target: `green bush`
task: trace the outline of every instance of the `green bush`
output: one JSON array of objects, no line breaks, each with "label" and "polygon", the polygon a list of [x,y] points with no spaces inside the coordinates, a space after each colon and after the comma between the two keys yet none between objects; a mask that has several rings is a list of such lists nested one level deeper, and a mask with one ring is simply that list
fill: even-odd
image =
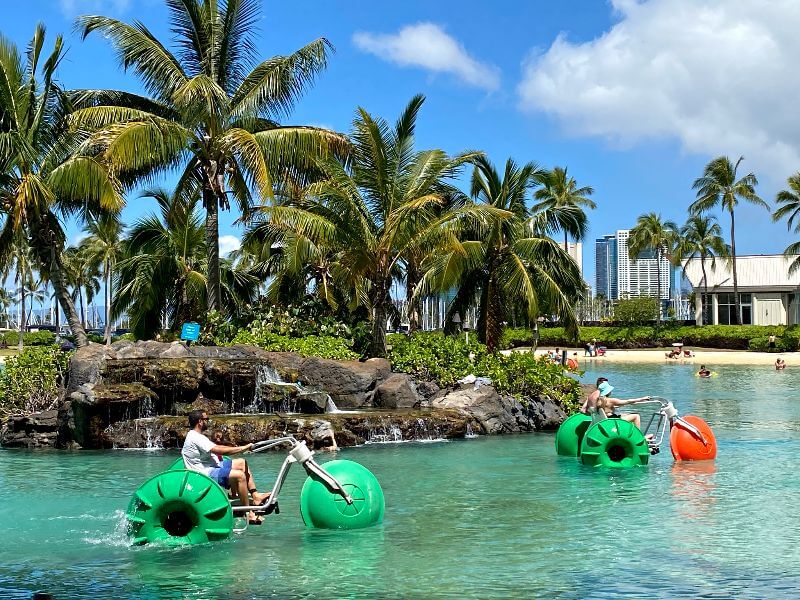
[{"label": "green bush", "polygon": [[32,346],[24,349],[21,354],[6,358],[4,370],[0,370],[0,414],[4,416],[16,413],[29,413],[52,409],[58,401],[60,385],[68,366],[70,353],[63,352],[57,347]]},{"label": "green bush", "polygon": [[246,344],[258,346],[268,351],[283,352],[294,352],[304,356],[310,356],[338,360],[354,360],[359,358],[358,354],[352,351],[352,341],[344,338],[331,336],[308,335],[304,337],[290,337],[274,333],[256,323],[248,329],[240,330],[232,340],[233,344]]},{"label": "green bush", "polygon": [[[696,346],[708,348],[737,349],[744,350],[762,348],[760,340],[751,345],[751,339],[766,338],[772,334],[778,336],[778,347],[787,350],[797,350],[800,345],[800,328],[779,326],[725,325],[685,326],[665,323],[658,327],[645,325],[624,327],[581,327],[578,340],[568,337],[563,328],[540,328],[539,346],[576,346],[581,347],[594,338],[598,344],[611,348],[626,349],[664,347],[676,342],[681,342],[688,346]],[[532,334],[530,329],[518,328],[505,331],[503,339],[504,348],[531,344]],[[766,349],[766,341],[762,347]]]},{"label": "green bush", "polygon": [[580,395],[580,386],[575,379],[564,375],[562,367],[543,358],[537,359],[532,353],[518,352],[507,356],[487,353],[485,346],[472,339],[467,345],[465,336],[447,336],[437,333],[416,333],[411,336],[393,334],[386,338],[393,370],[412,374],[420,378],[434,380],[441,386],[449,386],[469,374],[489,378],[499,392],[513,395],[521,399],[545,395],[561,403],[569,413],[577,409]]},{"label": "green bush", "polygon": [[[52,331],[45,330],[34,332],[26,332],[23,336],[23,344],[26,346],[48,346],[54,344],[55,340],[55,335]],[[16,346],[18,343],[19,335],[17,331],[6,331],[2,336],[2,340],[9,346]]]},{"label": "green bush", "polygon": [[615,322],[626,326],[645,324],[657,320],[658,304],[656,298],[644,297],[636,297],[634,298],[627,298],[618,300],[614,307],[613,317]]}]

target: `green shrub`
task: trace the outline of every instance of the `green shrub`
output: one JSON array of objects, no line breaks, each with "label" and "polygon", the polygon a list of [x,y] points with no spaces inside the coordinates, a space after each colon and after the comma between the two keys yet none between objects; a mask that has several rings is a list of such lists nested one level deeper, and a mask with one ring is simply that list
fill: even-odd
[{"label": "green shrub", "polygon": [[53,346],[37,346],[24,349],[21,354],[6,358],[4,370],[0,370],[0,413],[4,416],[18,412],[29,413],[52,409],[57,403],[59,396],[59,387],[67,369],[70,353],[66,353]]},{"label": "green shrub", "polygon": [[[23,344],[26,346],[48,346],[54,344],[55,340],[55,335],[52,331],[45,330],[34,332],[26,332],[23,336]],[[9,331],[2,334],[3,341],[9,346],[16,346],[18,343],[19,335],[17,331]]]},{"label": "green shrub", "polygon": [[655,298],[645,297],[637,297],[633,298],[627,298],[618,300],[614,307],[613,315],[614,321],[622,325],[636,325],[645,324],[656,320],[658,311],[658,303]]},{"label": "green shrub", "polygon": [[507,356],[487,353],[485,346],[472,339],[468,345],[465,336],[447,336],[437,333],[416,333],[411,336],[392,334],[386,338],[393,370],[409,373],[421,378],[434,380],[441,386],[449,386],[469,374],[491,379],[496,389],[501,393],[510,394],[522,399],[545,395],[561,403],[567,411],[572,412],[577,409],[580,393],[580,386],[576,380],[563,374],[563,367],[543,358],[538,359],[531,353],[517,352]]},{"label": "green shrub", "polygon": [[283,352],[294,352],[304,356],[310,356],[338,360],[354,360],[359,358],[358,354],[352,351],[352,341],[341,337],[310,335],[303,337],[290,337],[274,333],[255,323],[248,329],[240,330],[232,340],[233,344],[246,344],[258,346],[268,351]]},{"label": "green shrub", "polygon": [[[800,347],[800,328],[779,326],[727,325],[683,326],[664,322],[660,327],[643,325],[623,327],[581,327],[578,340],[568,337],[563,328],[540,328],[539,346],[582,346],[594,338],[598,344],[612,348],[625,349],[663,347],[676,342],[681,342],[688,346],[696,346],[708,348],[737,349],[744,350],[749,349],[766,348],[766,342],[756,341],[751,346],[751,340],[762,338],[766,339],[771,333],[778,337],[778,348],[794,351]],[[530,329],[516,328],[504,334],[503,341],[506,347],[531,344],[532,334]]]}]

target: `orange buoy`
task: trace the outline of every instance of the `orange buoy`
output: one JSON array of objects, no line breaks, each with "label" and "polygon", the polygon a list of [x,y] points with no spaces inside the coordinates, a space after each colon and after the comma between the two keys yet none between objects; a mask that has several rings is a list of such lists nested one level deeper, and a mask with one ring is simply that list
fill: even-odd
[{"label": "orange buoy", "polygon": [[571,358],[570,358],[566,360],[566,365],[569,369],[576,370],[578,369],[578,363],[575,359]]},{"label": "orange buoy", "polygon": [[710,460],[715,458],[717,453],[717,446],[715,437],[711,429],[705,421],[699,417],[693,415],[689,415],[681,418],[697,429],[702,436],[702,440],[695,432],[690,431],[680,420],[675,420],[670,430],[670,445],[673,456],[676,461]]}]

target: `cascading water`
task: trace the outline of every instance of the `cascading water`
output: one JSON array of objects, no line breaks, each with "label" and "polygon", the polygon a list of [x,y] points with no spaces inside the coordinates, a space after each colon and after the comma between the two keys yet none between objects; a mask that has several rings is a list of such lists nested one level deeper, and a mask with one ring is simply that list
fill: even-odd
[{"label": "cascading water", "polygon": [[[299,383],[286,382],[280,376],[276,369],[266,364],[259,364],[256,369],[255,391],[252,403],[244,408],[245,413],[265,413],[270,412],[270,398],[268,390],[278,388],[286,388],[287,391],[277,410],[286,413],[299,413],[300,405],[298,399],[303,396],[321,393],[316,391],[307,389]],[[334,413],[345,412],[339,410],[330,395],[325,393],[326,398],[326,413]]]},{"label": "cascading water", "polygon": [[137,433],[141,427],[144,431],[145,442],[144,449],[151,450],[162,449],[163,447],[161,440],[154,432],[153,425],[153,419],[155,412],[152,398],[146,396],[139,402],[138,409],[138,418],[134,419],[134,428]]}]

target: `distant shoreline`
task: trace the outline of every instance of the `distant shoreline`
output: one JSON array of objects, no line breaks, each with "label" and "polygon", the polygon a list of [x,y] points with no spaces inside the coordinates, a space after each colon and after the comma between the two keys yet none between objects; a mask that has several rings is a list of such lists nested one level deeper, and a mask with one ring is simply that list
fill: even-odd
[{"label": "distant shoreline", "polygon": [[[794,366],[800,366],[800,353],[788,352],[776,352],[772,353],[735,350],[705,349],[700,348],[686,347],[694,353],[694,358],[667,359],[665,355],[671,348],[651,349],[608,349],[605,356],[590,357],[584,355],[584,348],[560,348],[568,350],[568,358],[576,358],[581,368],[608,363],[668,364],[713,365],[774,365],[776,358],[783,358],[787,364],[787,368]],[[535,355],[540,356],[554,350],[554,347],[539,347]],[[514,351],[526,351],[523,347]]]}]

